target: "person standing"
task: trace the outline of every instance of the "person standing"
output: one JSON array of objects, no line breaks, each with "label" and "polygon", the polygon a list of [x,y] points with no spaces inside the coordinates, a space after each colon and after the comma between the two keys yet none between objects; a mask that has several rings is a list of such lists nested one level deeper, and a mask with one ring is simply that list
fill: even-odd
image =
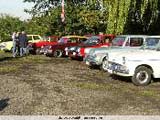
[{"label": "person standing", "polygon": [[16,32],[13,32],[12,36],[13,46],[12,53],[14,58],[15,57],[16,57],[18,51],[17,50],[17,41]]},{"label": "person standing", "polygon": [[26,53],[26,49],[28,42],[26,33],[23,31],[22,32],[19,36],[19,40],[20,52],[20,56],[24,56]]},{"label": "person standing", "polygon": [[20,50],[19,41],[19,37],[21,33],[22,32],[17,32],[16,36],[16,40],[17,42],[16,43],[17,55],[20,55]]}]

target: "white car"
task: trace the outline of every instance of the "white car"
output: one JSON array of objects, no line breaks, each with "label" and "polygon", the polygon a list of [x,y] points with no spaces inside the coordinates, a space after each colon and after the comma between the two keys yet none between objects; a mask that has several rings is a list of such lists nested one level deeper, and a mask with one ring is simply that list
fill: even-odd
[{"label": "white car", "polygon": [[[0,50],[8,51],[12,51],[13,45],[13,41],[8,41],[0,43]],[[39,35],[27,35],[28,39],[28,42],[37,42],[41,40],[43,40],[43,38]]]},{"label": "white car", "polygon": [[114,51],[126,51],[132,49],[136,49],[134,50],[141,48],[139,47],[143,46],[144,42],[145,42],[145,38],[148,36],[145,35],[120,35],[116,37],[112,40],[112,46],[106,47],[95,48],[90,50],[90,52],[86,55],[84,59],[85,63],[91,67],[94,66],[100,66],[101,69],[105,71],[106,71],[106,54],[107,54]]},{"label": "white car", "polygon": [[107,66],[107,71],[112,74],[115,74],[121,76],[131,77],[133,83],[136,85],[144,86],[149,84],[151,82],[152,78],[160,78],[160,36],[148,36],[146,39],[146,44],[141,49],[137,50],[131,50],[120,52],[112,52],[108,53],[107,58],[108,59]]}]

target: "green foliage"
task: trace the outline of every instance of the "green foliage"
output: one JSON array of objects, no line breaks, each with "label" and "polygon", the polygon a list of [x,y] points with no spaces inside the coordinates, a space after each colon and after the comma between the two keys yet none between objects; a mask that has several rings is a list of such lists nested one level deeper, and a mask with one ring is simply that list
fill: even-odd
[{"label": "green foliage", "polygon": [[11,35],[13,31],[19,31],[24,30],[24,22],[22,21],[18,18],[12,17],[8,15],[1,14],[0,17],[0,27],[1,25],[0,34],[0,40],[5,41],[11,40]]},{"label": "green foliage", "polygon": [[72,33],[79,34],[97,34],[100,32],[106,33],[123,34],[160,34],[160,21],[159,23],[160,17],[160,0],[65,0],[65,22],[61,22],[61,0],[24,0],[24,2],[30,2],[34,3],[34,7],[30,10],[25,10],[34,17],[32,19],[24,22],[19,20],[19,18],[14,18],[10,16],[6,15],[1,15],[0,20],[1,29],[0,30],[0,38],[4,41],[10,39],[10,34],[14,31],[20,31],[24,29],[26,30],[28,34],[52,35],[57,35],[74,34]]},{"label": "green foliage", "polygon": [[[60,16],[61,12],[61,7],[59,3],[61,2],[59,1],[55,1],[57,2],[56,6],[55,3],[52,7],[52,9],[45,6],[49,10],[46,12],[45,10],[40,16],[41,17],[35,17],[31,21],[36,24],[35,19],[39,18],[38,19],[38,21],[45,29],[47,26],[48,31],[43,30],[43,33],[48,34],[58,34],[62,35],[67,34],[74,34],[72,33],[81,34],[94,33],[105,32],[107,21],[106,23],[107,15],[107,11],[101,9],[101,7],[100,2],[97,2],[97,0],[92,1],[82,0],[81,1],[75,0],[70,0],[65,2],[65,23],[62,23],[61,20]],[[25,2],[35,2],[35,6],[34,7],[30,12],[31,12],[33,16],[36,16],[34,11],[37,10],[37,11],[41,9],[40,8],[36,6],[45,5],[42,1],[25,0]],[[39,13],[36,14],[39,16],[39,14]]]}]

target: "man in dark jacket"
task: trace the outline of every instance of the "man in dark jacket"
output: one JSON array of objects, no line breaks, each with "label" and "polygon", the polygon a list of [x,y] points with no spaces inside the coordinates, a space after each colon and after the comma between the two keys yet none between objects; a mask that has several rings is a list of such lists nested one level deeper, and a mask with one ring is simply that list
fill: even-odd
[{"label": "man in dark jacket", "polygon": [[26,53],[26,49],[28,42],[26,33],[23,31],[22,32],[19,37],[19,41],[20,51],[20,56],[24,56]]}]

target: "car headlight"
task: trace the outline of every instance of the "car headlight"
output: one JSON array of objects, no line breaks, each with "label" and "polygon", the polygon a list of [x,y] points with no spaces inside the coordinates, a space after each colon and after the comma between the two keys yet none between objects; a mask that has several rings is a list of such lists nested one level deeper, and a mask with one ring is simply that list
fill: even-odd
[{"label": "car headlight", "polygon": [[65,51],[68,51],[68,47],[67,48],[66,46]]},{"label": "car headlight", "polygon": [[81,48],[78,48],[77,51],[77,52],[81,52],[80,51]]}]

